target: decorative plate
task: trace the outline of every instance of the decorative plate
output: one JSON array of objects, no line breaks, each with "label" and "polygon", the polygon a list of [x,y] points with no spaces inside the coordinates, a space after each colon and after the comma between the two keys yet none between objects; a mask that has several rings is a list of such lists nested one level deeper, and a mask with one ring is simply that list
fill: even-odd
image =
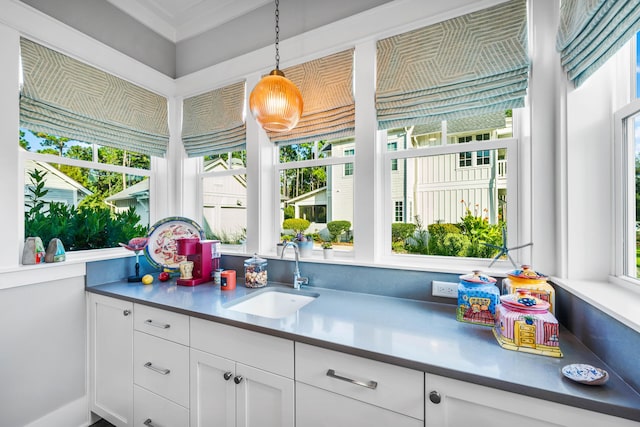
[{"label": "decorative plate", "polygon": [[179,271],[179,263],[187,258],[177,254],[177,248],[176,239],[183,238],[192,238],[196,237],[202,240],[205,236],[203,230],[197,223],[190,219],[182,217],[168,217],[157,222],[149,229],[148,236],[148,243],[145,249],[145,254],[151,265],[160,269],[165,269],[171,272],[175,272]]},{"label": "decorative plate", "polygon": [[586,364],[572,364],[562,367],[562,374],[566,377],[577,382],[590,385],[597,385],[604,384],[609,378],[608,374],[605,370]]}]

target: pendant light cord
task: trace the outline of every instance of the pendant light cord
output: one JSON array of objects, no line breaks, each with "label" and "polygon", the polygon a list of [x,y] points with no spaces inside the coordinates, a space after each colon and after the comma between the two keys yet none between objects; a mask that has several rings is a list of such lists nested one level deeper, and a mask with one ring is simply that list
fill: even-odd
[{"label": "pendant light cord", "polygon": [[279,51],[279,0],[275,0],[275,46],[276,56],[275,54],[276,64],[275,69],[279,71],[279,62],[280,58]]}]

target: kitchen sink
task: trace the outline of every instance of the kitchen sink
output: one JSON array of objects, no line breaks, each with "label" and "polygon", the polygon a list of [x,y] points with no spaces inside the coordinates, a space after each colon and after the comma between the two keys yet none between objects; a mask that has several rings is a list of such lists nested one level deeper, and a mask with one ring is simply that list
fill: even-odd
[{"label": "kitchen sink", "polygon": [[320,295],[320,294],[296,290],[276,289],[265,289],[242,298],[229,304],[226,308],[230,310],[269,318],[277,319],[286,317],[296,312],[303,307],[312,302]]}]

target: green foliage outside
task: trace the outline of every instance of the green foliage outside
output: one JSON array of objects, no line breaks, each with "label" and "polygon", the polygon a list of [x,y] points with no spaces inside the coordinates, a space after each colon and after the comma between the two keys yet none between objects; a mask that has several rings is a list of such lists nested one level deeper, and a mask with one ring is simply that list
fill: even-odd
[{"label": "green foliage outside", "polygon": [[282,228],[285,230],[293,230],[295,234],[299,234],[303,233],[307,230],[310,225],[310,221],[302,218],[290,218],[283,221]]},{"label": "green foliage outside", "polygon": [[335,242],[338,241],[339,237],[346,232],[350,230],[351,226],[351,222],[344,220],[338,220],[327,223],[327,228],[331,236],[331,241]]},{"label": "green foliage outside", "polygon": [[[407,224],[407,227],[402,227],[398,224],[394,224],[392,228],[392,249],[398,253],[403,252],[415,254],[463,257],[486,258],[491,258],[497,253],[496,249],[484,244],[490,244],[498,246],[502,246],[502,229],[504,225],[502,221],[497,224],[489,224],[488,219],[473,212],[467,208],[461,222],[456,224],[446,223],[433,223],[424,228],[419,215],[415,219],[415,224]],[[415,227],[410,236],[404,237],[410,229],[409,225]]]},{"label": "green foliage outside", "polygon": [[27,208],[25,212],[25,237],[36,236],[41,238],[45,247],[52,238],[59,238],[67,251],[105,248],[118,246],[119,242],[127,242],[132,238],[146,235],[147,231],[146,227],[139,225],[140,218],[132,208],[122,213],[113,214],[108,207],[75,207],[59,202],[46,202],[42,199],[49,192],[45,188],[45,182],[46,172],[42,172],[36,169],[30,175],[30,183],[26,197],[25,204]]},{"label": "green foliage outside", "polygon": [[295,208],[293,205],[289,205],[284,208],[284,219],[287,219],[294,218],[295,214]]}]

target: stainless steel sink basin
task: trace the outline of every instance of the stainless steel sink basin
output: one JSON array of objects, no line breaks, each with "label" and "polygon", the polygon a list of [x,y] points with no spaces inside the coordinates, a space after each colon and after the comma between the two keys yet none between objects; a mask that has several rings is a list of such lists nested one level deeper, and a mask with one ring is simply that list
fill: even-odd
[{"label": "stainless steel sink basin", "polygon": [[317,298],[320,294],[296,290],[291,290],[271,288],[267,288],[240,299],[229,304],[226,308],[230,310],[269,318],[277,319],[286,317],[294,313]]}]

